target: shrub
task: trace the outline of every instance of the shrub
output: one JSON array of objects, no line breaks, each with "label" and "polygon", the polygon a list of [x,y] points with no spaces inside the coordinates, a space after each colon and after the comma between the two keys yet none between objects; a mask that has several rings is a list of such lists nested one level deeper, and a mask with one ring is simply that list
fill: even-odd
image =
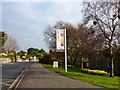
[{"label": "shrub", "polygon": [[86,69],[82,69],[81,71],[86,73],[95,75],[99,75],[104,76],[109,74],[103,70],[94,70]]},{"label": "shrub", "polygon": [[47,54],[41,59],[41,63],[50,64],[52,63],[51,56],[48,54]]}]

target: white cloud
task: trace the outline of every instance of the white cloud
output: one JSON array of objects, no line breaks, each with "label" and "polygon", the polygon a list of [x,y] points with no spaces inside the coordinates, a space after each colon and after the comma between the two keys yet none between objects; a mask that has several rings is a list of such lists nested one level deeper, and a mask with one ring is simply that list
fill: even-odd
[{"label": "white cloud", "polygon": [[8,33],[18,40],[18,42],[22,48],[22,49],[26,49],[32,46],[34,47],[38,47],[45,48],[47,51],[47,46],[45,42],[44,43],[43,33],[47,25],[51,25],[55,24],[55,22],[60,20],[65,21],[67,21],[71,23],[76,23],[80,20],[81,14],[81,7],[80,5],[81,3],[61,3],[56,2],[52,3],[44,3],[40,2],[36,3],[27,2],[29,3],[24,2],[20,3],[15,3],[15,2],[13,3],[4,3],[3,6],[4,13],[3,11],[4,21],[3,19],[4,28]]},{"label": "white cloud", "polygon": [[[84,0],[2,0],[2,2],[82,2]],[[92,0],[88,0],[90,1]]]},{"label": "white cloud", "polygon": [[1,2],[84,2],[82,1],[87,2],[95,2],[93,1],[100,2],[118,2],[118,0],[1,0]]},{"label": "white cloud", "polygon": [[0,29],[2,29],[2,3],[0,1]]},{"label": "white cloud", "polygon": [[[65,21],[75,22],[80,20],[80,16],[78,16],[81,14],[81,3],[69,3],[65,2],[67,3],[54,3],[54,4],[50,6],[51,3],[50,2],[47,10],[37,9],[33,7],[36,5],[40,5],[37,3],[26,3],[18,4],[16,8],[16,11],[25,18],[30,20],[34,22],[40,23],[43,22],[41,23],[45,23],[47,24],[52,23],[58,20],[64,20],[62,21],[66,20]],[[43,7],[38,7],[41,8]],[[75,14],[80,14],[78,15]]]}]

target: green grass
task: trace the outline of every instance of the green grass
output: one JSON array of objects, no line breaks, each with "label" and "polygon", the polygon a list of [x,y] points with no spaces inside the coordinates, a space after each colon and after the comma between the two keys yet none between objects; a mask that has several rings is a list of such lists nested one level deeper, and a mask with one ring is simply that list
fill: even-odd
[{"label": "green grass", "polygon": [[80,80],[80,81],[89,83],[95,85],[107,88],[116,89],[118,89],[118,79],[120,79],[120,77],[114,76],[115,77],[104,76],[92,75],[81,72],[78,68],[73,68],[75,67],[71,68],[68,68],[68,72],[65,72],[63,68],[60,68],[56,69],[58,68],[53,68],[52,65],[47,64],[43,64],[44,67],[54,72],[59,74],[73,79]]}]

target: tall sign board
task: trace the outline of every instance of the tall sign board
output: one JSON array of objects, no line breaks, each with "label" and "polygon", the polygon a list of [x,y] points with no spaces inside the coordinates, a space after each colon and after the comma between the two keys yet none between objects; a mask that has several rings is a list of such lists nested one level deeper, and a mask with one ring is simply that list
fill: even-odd
[{"label": "tall sign board", "polygon": [[56,32],[56,49],[59,50],[64,50],[64,42],[65,44],[64,40],[65,34],[65,30],[63,29],[57,29]]},{"label": "tall sign board", "polygon": [[61,51],[59,50],[64,50],[65,52],[65,72],[67,72],[67,56],[66,43],[66,29],[56,29],[56,50]]}]

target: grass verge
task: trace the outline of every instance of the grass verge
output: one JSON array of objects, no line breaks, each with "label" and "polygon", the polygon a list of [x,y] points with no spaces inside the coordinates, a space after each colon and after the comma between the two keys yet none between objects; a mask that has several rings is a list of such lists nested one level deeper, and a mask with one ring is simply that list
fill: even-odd
[{"label": "grass verge", "polygon": [[118,86],[118,81],[120,78],[120,77],[114,76],[115,77],[104,76],[92,75],[81,72],[78,68],[73,68],[75,67],[71,68],[68,68],[68,72],[65,72],[63,68],[53,68],[52,65],[48,64],[43,64],[44,67],[54,72],[67,77],[78,80],[80,81],[89,83],[95,85],[107,88],[113,89],[117,90],[115,89],[118,89],[119,84]]}]

